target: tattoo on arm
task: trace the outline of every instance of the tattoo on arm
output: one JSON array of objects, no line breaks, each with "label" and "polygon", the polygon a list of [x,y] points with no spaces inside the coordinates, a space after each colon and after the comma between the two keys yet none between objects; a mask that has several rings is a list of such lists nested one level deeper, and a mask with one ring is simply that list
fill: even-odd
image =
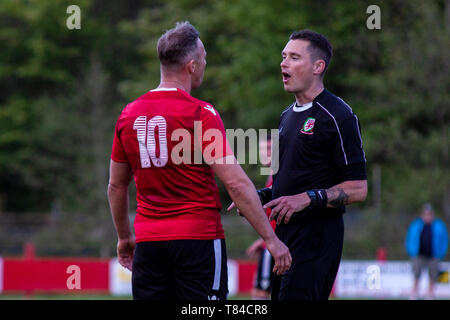
[{"label": "tattoo on arm", "polygon": [[328,203],[331,207],[338,208],[346,205],[350,203],[349,201],[349,197],[342,188],[331,188],[326,191],[327,193],[328,199]]}]

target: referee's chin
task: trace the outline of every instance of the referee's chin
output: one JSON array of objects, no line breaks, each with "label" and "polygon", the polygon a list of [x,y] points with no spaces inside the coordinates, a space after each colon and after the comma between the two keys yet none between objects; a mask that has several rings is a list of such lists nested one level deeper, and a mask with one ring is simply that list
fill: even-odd
[{"label": "referee's chin", "polygon": [[288,86],[284,85],[284,90],[288,93],[290,93],[296,95],[300,93],[304,92],[304,89],[300,87],[294,88],[292,86]]},{"label": "referee's chin", "polygon": [[297,91],[293,89],[288,87],[285,85],[284,86],[284,90],[289,93],[295,94]]},{"label": "referee's chin", "polygon": [[289,93],[292,93],[294,94],[298,91],[296,90],[287,84],[285,83],[283,83],[284,90]]}]

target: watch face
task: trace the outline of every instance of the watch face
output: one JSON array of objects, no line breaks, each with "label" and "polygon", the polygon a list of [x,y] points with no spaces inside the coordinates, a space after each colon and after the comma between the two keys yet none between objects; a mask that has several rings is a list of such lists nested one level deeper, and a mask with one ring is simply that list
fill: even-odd
[{"label": "watch face", "polygon": [[315,206],[317,205],[317,200],[318,202],[317,196],[315,192],[311,190],[310,190],[308,191],[307,192],[307,193],[311,200],[310,206],[314,207]]}]

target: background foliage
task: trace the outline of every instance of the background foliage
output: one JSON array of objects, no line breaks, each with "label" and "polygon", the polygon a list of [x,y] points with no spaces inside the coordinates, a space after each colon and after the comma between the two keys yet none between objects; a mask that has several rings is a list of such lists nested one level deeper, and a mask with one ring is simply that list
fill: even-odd
[{"label": "background foliage", "polygon": [[[293,31],[306,28],[325,34],[333,44],[334,55],[325,79],[325,86],[349,103],[361,120],[370,184],[368,200],[364,204],[352,206],[346,216],[345,258],[374,258],[376,248],[387,247],[389,259],[405,258],[403,241],[407,225],[425,201],[433,203],[439,216],[450,226],[449,128],[450,118],[449,38],[450,24],[450,3],[444,0],[427,1],[411,0],[374,1],[300,0],[232,0],[102,1],[2,0],[0,7],[0,255],[19,254],[24,241],[33,241],[41,255],[114,255],[116,242],[106,198],[109,158],[115,121],[124,105],[159,84],[159,65],[155,49],[158,37],[178,21],[189,20],[200,32],[208,54],[204,85],[191,94],[201,99],[212,102],[221,114],[226,128],[277,128],[279,114],[294,98],[283,90],[280,74],[281,51]],[[241,218],[224,212],[223,218],[231,256],[242,256],[247,246],[257,235]],[[366,26],[366,7],[376,3],[381,9],[381,30],[369,30]],[[76,3],[81,9],[81,30],[68,30],[66,7]],[[258,188],[265,180],[255,165],[245,165],[245,169]],[[220,184],[225,209],[230,199]],[[130,217],[135,204],[133,200],[130,205]]]}]

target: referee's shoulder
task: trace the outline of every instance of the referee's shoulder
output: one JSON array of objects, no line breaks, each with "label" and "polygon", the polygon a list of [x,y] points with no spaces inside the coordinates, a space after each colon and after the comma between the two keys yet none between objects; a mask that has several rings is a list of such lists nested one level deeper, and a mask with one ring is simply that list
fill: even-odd
[{"label": "referee's shoulder", "polygon": [[321,94],[318,97],[315,101],[317,105],[327,117],[339,123],[346,120],[346,119],[356,117],[351,107],[341,98],[332,93],[325,89],[325,91]]},{"label": "referee's shoulder", "polygon": [[292,103],[281,112],[280,117],[281,118],[295,105],[295,101]]}]

